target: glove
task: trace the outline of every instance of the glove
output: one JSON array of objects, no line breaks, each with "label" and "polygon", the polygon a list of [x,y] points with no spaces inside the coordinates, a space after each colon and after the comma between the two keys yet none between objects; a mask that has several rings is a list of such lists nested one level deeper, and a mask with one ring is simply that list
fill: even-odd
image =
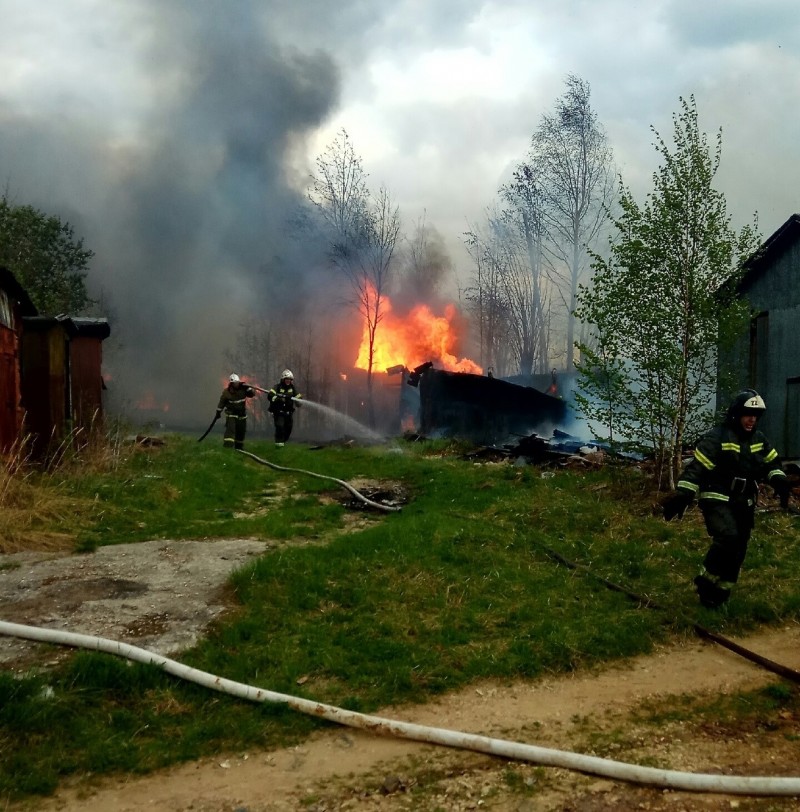
[{"label": "glove", "polygon": [[215,415],[215,419],[219,419],[222,415],[222,410],[218,409],[217,408]]},{"label": "glove", "polygon": [[670,521],[677,516],[679,519],[683,517],[685,511],[694,499],[693,494],[680,488],[675,494],[664,503],[663,510],[664,520]]},{"label": "glove", "polygon": [[787,510],[789,506],[789,499],[791,491],[790,483],[786,477],[777,477],[774,482],[773,485],[776,496],[778,496],[780,501],[780,506],[783,510]]}]

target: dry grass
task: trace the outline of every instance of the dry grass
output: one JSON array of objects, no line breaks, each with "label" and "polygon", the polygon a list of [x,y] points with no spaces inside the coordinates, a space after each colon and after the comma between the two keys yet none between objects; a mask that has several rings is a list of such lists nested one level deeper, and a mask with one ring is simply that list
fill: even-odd
[{"label": "dry grass", "polygon": [[70,473],[79,471],[87,474],[106,473],[117,469],[122,459],[123,433],[122,425],[115,423],[107,423],[96,414],[88,428],[78,428],[57,444],[50,444],[55,447],[44,462],[46,469],[52,472]]},{"label": "dry grass", "polygon": [[[78,504],[75,498],[67,495],[47,478],[40,482],[35,482],[28,476],[20,472],[10,475],[6,466],[0,463],[0,553],[5,554],[24,551],[62,551],[72,548],[81,513],[85,512],[85,505]],[[52,531],[53,526],[71,528],[65,532]]]},{"label": "dry grass", "polygon": [[41,460],[33,460],[30,436],[25,436],[16,442],[7,453],[0,455],[0,555],[24,551],[50,552],[69,550],[74,546],[77,533],[84,525],[82,517],[88,515],[92,502],[67,494],[61,483],[68,477],[115,470],[120,461],[121,438],[119,430],[106,433],[98,423],[88,431],[82,430],[74,432],[56,446],[54,451]]}]

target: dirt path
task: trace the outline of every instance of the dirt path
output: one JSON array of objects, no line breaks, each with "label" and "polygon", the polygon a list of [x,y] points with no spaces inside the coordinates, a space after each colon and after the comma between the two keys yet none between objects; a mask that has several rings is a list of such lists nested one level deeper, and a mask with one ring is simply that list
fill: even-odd
[{"label": "dirt path", "polygon": [[[507,786],[507,765],[502,760],[340,728],[318,734],[301,746],[269,753],[240,753],[190,764],[142,778],[99,782],[88,795],[86,789],[62,791],[57,797],[36,807],[44,812],[59,810],[90,812],[162,810],[202,812],[287,810],[394,809],[464,810],[591,810],[666,809],[675,810],[768,809],[775,810],[796,808],[798,800],[748,799],[671,792],[616,783],[548,767],[543,778],[527,765],[520,770],[529,793]],[[576,727],[592,724],[608,730],[644,700],[685,693],[717,693],[757,687],[775,680],[774,676],[716,645],[694,643],[667,649],[597,674],[504,685],[487,684],[448,696],[427,706],[386,710],[380,715],[427,725],[567,749]],[[765,774],[765,765],[784,766],[775,774],[798,775],[800,750],[795,740],[766,753],[756,742],[731,749],[715,741],[673,741],[663,735],[660,742],[647,742],[642,751],[667,757],[671,768],[699,772],[720,772],[720,765],[735,764],[732,774]],[[739,641],[761,654],[800,669],[800,625]],[[429,783],[429,794],[409,793],[423,782]],[[750,761],[752,772],[740,770]]]},{"label": "dirt path", "polygon": [[[359,810],[464,810],[605,812],[629,810],[786,810],[800,807],[798,799],[755,799],[667,792],[608,781],[563,770],[509,762],[477,754],[373,735],[347,728],[331,728],[295,748],[270,752],[233,753],[142,777],[82,780],[25,809],[94,812],[251,812]],[[662,765],[679,770],[747,775],[796,775],[800,773],[800,719],[786,719],[787,730],[773,731],[699,731],[669,724],[654,737],[652,728],[641,731],[628,715],[644,701],[689,693],[713,695],[775,683],[777,677],[710,642],[690,641],[597,673],[528,682],[479,685],[420,707],[385,709],[379,715],[393,719],[585,753],[592,734],[624,731],[618,760]],[[89,556],[0,556],[0,619],[116,638],[181,659],[175,651],[193,643],[209,621],[225,608],[224,582],[231,570],[265,549],[264,543],[233,540],[216,542],[153,542],[102,549]],[[800,671],[800,623],[738,641],[763,655]],[[7,668],[56,659],[59,650],[0,637],[0,659]]]}]

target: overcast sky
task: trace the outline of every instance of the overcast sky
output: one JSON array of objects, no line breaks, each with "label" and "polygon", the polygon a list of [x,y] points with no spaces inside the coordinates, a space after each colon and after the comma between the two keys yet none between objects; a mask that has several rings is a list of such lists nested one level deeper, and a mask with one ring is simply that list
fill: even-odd
[{"label": "overcast sky", "polygon": [[[642,198],[657,164],[650,125],[669,141],[680,97],[695,96],[704,131],[723,130],[723,156],[717,186],[725,194],[736,228],[758,213],[764,238],[799,209],[800,17],[796,0],[496,0],[9,0],[0,2],[0,178],[12,199],[67,218],[96,254],[90,284],[106,296],[117,322],[115,337],[134,354],[142,380],[168,378],[177,365],[189,377],[220,376],[221,350],[244,310],[284,303],[311,283],[297,249],[285,241],[285,216],[303,190],[315,156],[345,127],[374,186],[385,184],[397,200],[407,229],[423,215],[445,236],[462,280],[470,274],[460,235],[481,216],[514,165],[523,158],[538,122],[563,92],[565,76],[575,74],[592,86],[592,102],[625,182]],[[281,270],[263,273],[279,255]]]}]

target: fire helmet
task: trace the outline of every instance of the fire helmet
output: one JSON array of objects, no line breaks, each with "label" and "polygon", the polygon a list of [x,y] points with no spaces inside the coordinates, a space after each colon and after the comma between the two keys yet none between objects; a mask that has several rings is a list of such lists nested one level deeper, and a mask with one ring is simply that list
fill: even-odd
[{"label": "fire helmet", "polygon": [[231,374],[229,378],[229,382],[233,383],[240,382],[240,378],[238,374],[234,373],[232,374]]},{"label": "fire helmet", "polygon": [[736,396],[730,405],[727,414],[727,418],[729,422],[734,423],[740,419],[744,414],[752,414],[760,417],[766,410],[766,406],[762,397],[755,390],[749,389],[741,392]]},{"label": "fire helmet", "polygon": [[281,375],[281,379],[286,379],[286,378],[294,380],[293,379],[294,377],[292,371],[288,369],[284,369]]}]

